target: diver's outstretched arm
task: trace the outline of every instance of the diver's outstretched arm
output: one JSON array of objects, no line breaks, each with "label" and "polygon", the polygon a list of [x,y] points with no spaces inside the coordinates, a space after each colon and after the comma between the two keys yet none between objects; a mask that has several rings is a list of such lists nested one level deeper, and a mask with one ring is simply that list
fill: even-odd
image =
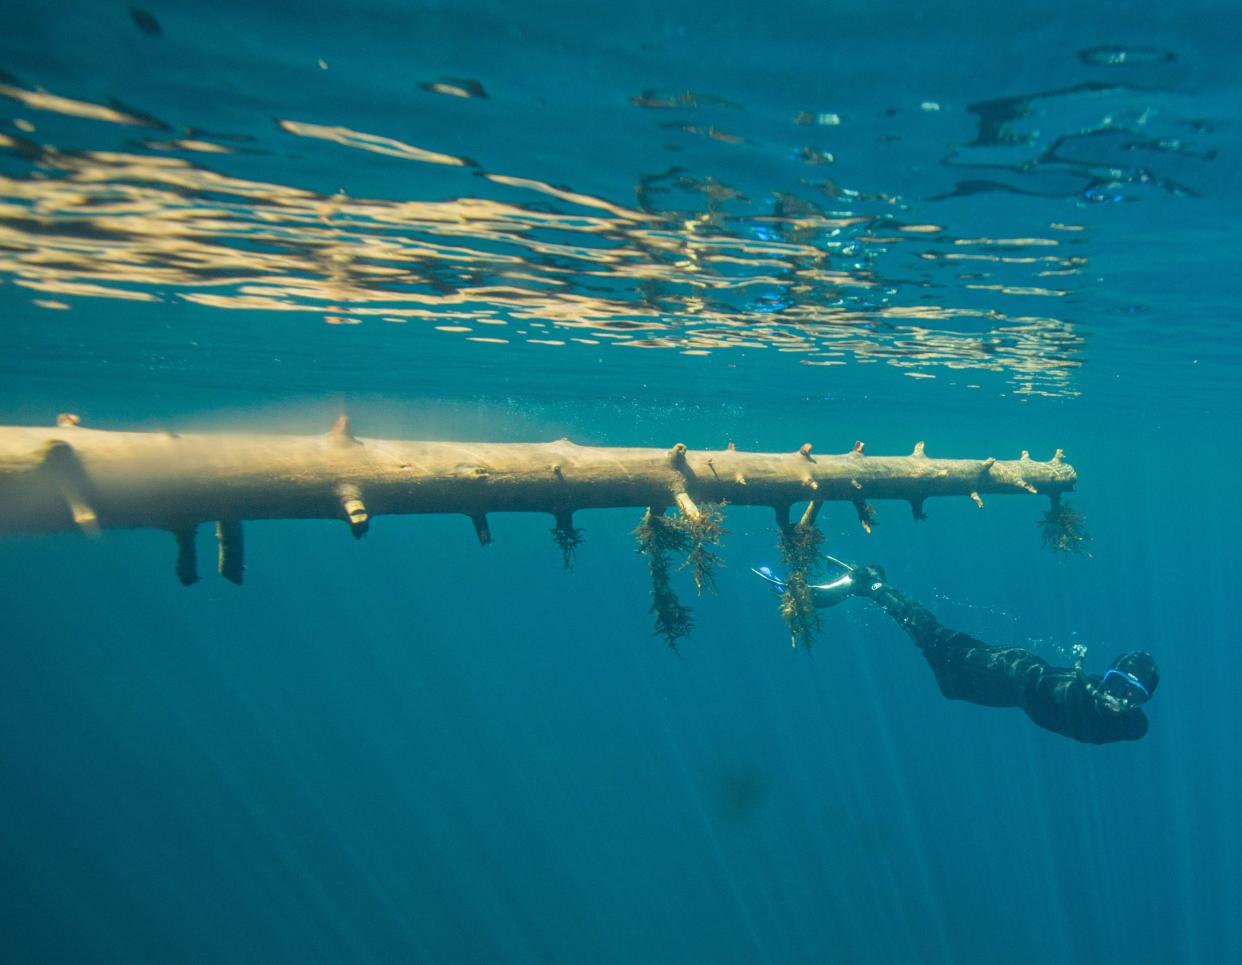
[{"label": "diver's outstretched arm", "polygon": [[1138,706],[1120,708],[1104,693],[1100,678],[1088,676],[1077,668],[1054,667],[1024,648],[986,645],[966,634],[944,627],[927,609],[889,585],[881,568],[870,566],[854,570],[854,594],[870,598],[883,608],[915,642],[933,671],[943,696],[987,706],[1020,707],[1038,726],[1083,742],[1098,743],[1137,739],[1147,733],[1148,721]]},{"label": "diver's outstretched arm", "polygon": [[927,608],[907,597],[888,583],[882,568],[870,566],[854,570],[854,593],[871,599],[884,609],[913,640],[932,670],[943,695],[950,699],[959,699],[987,706],[1027,706],[1030,696],[1027,690],[1049,666],[1043,660],[1020,648],[990,646],[964,633],[943,626]]},{"label": "diver's outstretched arm", "polygon": [[854,593],[872,600],[889,614],[922,651],[939,643],[948,646],[954,638],[965,636],[941,625],[932,613],[918,602],[907,597],[886,581],[884,570],[874,565],[855,568],[852,573]]}]

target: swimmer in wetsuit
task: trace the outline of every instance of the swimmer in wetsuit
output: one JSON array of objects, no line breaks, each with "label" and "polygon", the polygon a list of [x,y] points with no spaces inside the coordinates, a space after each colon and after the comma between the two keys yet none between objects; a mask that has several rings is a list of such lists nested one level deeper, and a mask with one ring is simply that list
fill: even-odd
[{"label": "swimmer in wetsuit", "polygon": [[[1029,651],[1018,647],[989,646],[964,633],[943,627],[925,607],[903,595],[888,583],[883,570],[875,566],[855,568],[828,558],[846,571],[838,579],[811,588],[817,607],[831,607],[851,596],[866,596],[886,611],[913,640],[930,666],[945,697],[993,707],[1020,707],[1037,726],[1080,741],[1097,744],[1139,739],[1147,733],[1148,720],[1141,708],[1153,695],[1160,677],[1155,661],[1147,651],[1130,651],[1117,658],[1102,677],[1089,675],[1075,667],[1054,667]],[[785,584],[765,568],[754,571],[782,592]]]}]

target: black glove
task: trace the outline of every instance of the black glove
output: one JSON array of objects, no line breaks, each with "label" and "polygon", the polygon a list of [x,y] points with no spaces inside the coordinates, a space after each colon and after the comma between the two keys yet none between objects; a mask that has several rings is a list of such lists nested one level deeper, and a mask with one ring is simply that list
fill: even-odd
[{"label": "black glove", "polygon": [[855,569],[852,574],[853,580],[853,589],[856,595],[873,596],[879,585],[886,583],[886,576],[884,570],[877,565],[867,565]]}]

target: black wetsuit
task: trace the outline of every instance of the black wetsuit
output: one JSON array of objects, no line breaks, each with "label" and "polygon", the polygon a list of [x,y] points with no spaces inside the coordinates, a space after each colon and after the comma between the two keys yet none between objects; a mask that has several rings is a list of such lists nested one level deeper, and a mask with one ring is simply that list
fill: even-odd
[{"label": "black wetsuit", "polygon": [[993,707],[1020,707],[1034,723],[1048,730],[1082,741],[1096,744],[1139,739],[1148,732],[1148,720],[1142,710],[1136,707],[1120,711],[1110,709],[1101,689],[1101,679],[1074,668],[1055,667],[1021,647],[989,646],[965,634],[942,626],[928,610],[883,581],[882,572],[872,567],[856,572],[857,593],[869,597],[886,610],[917,645],[930,666],[945,697]]}]

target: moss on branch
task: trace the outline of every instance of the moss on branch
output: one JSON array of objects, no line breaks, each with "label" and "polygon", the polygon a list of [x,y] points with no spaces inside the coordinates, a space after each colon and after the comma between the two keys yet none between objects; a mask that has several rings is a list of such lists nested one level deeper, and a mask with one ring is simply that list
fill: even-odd
[{"label": "moss on branch", "polygon": [[719,544],[725,532],[722,525],[724,502],[702,505],[697,516],[681,515],[669,521],[681,530],[687,540],[686,558],[679,569],[690,569],[697,591],[701,594],[705,588],[716,593],[714,570],[721,565],[721,556],[710,548]]},{"label": "moss on branch", "polygon": [[572,571],[576,562],[576,550],[584,540],[583,529],[571,526],[564,527],[559,525],[550,530],[556,545],[561,552],[564,571]]},{"label": "moss on branch", "polygon": [[780,613],[790,629],[792,646],[810,647],[821,626],[820,614],[814,605],[814,598],[809,584],[808,575],[818,563],[820,557],[819,548],[825,537],[813,522],[801,522],[795,525],[782,526],[778,546],[783,563],[787,571],[786,587],[781,597]]},{"label": "moss on branch", "polygon": [[661,512],[648,511],[634,532],[638,545],[638,552],[646,557],[652,584],[652,603],[650,610],[655,619],[655,633],[663,637],[670,648],[676,652],[678,641],[689,636],[693,628],[692,609],[682,604],[672,588],[670,580],[670,564],[672,555],[685,552],[690,539],[677,520],[670,519]]},{"label": "moss on branch", "polygon": [[1039,525],[1041,532],[1043,547],[1049,548],[1058,553],[1080,555],[1090,557],[1089,545],[1091,538],[1086,530],[1084,514],[1072,508],[1068,500],[1063,500],[1058,496],[1053,496],[1051,508],[1044,513]]}]

